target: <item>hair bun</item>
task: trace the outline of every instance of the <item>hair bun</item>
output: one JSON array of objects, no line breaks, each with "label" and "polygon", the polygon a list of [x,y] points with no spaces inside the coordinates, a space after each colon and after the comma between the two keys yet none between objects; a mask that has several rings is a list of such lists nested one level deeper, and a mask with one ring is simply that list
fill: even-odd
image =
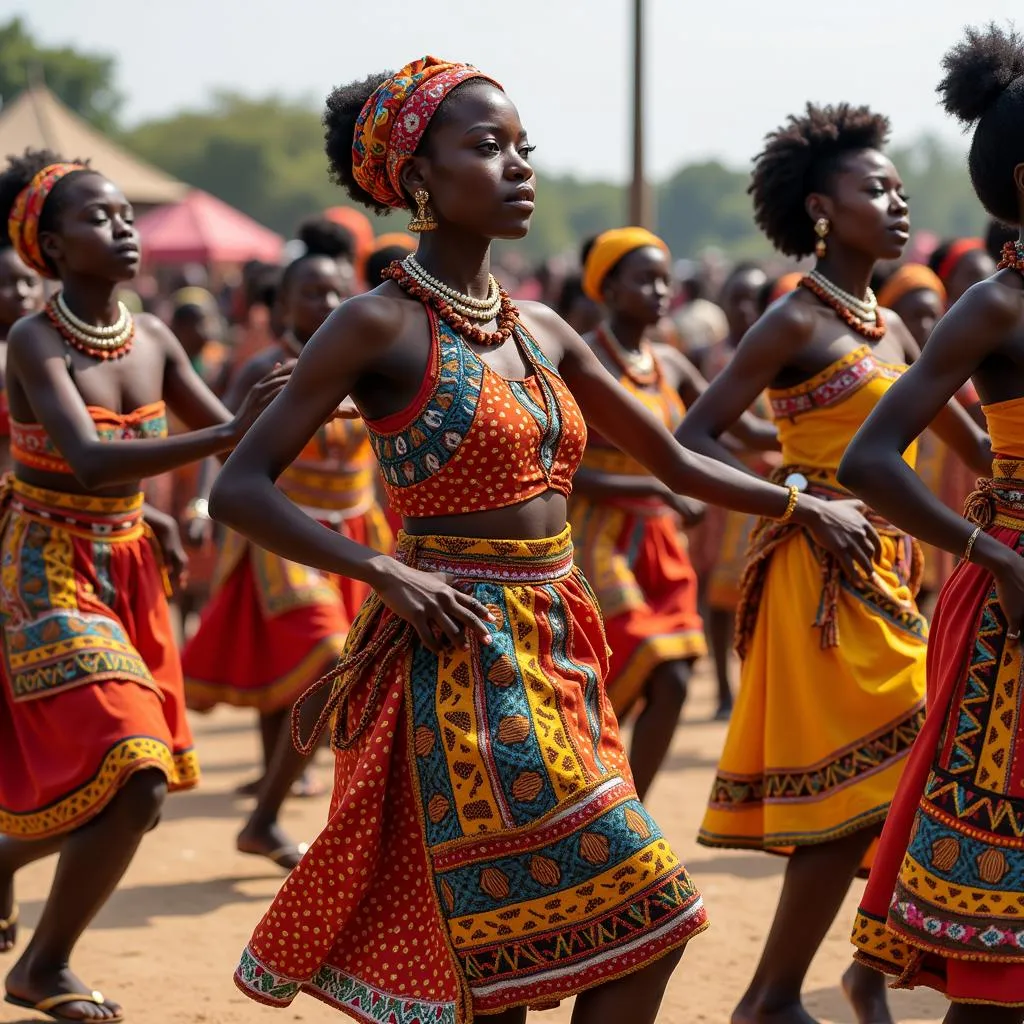
[{"label": "hair bun", "polygon": [[948,113],[969,125],[980,119],[1015,81],[1024,75],[1024,40],[1015,29],[1000,27],[993,22],[983,29],[968,27],[964,39],[944,56],[942,65],[946,73],[938,87],[944,107]]}]

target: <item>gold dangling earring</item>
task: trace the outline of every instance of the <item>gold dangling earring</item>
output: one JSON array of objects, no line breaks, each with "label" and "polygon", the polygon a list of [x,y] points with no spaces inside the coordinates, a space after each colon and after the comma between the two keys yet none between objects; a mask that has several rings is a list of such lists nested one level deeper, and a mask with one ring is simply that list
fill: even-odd
[{"label": "gold dangling earring", "polygon": [[417,205],[417,210],[415,215],[408,225],[408,231],[419,234],[437,229],[437,223],[429,207],[430,193],[424,189],[418,189],[413,193],[413,198]]},{"label": "gold dangling earring", "polygon": [[823,259],[827,253],[827,246],[825,240],[829,233],[831,226],[829,221],[826,217],[821,217],[815,222],[814,229],[818,237],[818,240],[815,246],[815,253],[818,259]]}]

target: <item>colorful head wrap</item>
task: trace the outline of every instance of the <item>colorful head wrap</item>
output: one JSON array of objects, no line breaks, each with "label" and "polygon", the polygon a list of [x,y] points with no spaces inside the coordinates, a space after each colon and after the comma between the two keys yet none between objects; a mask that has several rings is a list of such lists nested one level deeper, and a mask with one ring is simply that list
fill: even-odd
[{"label": "colorful head wrap", "polygon": [[381,83],[364,105],[356,122],[353,144],[353,172],[356,182],[379,203],[400,209],[408,204],[399,179],[402,170],[415,153],[432,118],[447,95],[457,86],[470,79],[481,78],[502,89],[499,83],[468,64],[451,63],[429,55],[407,65]]},{"label": "colorful head wrap", "polygon": [[46,200],[58,182],[69,173],[88,169],[85,165],[77,163],[55,163],[42,168],[16,199],[8,219],[8,231],[13,246],[23,262],[42,276],[51,278],[55,276],[45,260],[39,242],[38,225]]},{"label": "colorful head wrap", "polygon": [[939,276],[928,267],[920,264],[910,263],[903,265],[893,273],[880,290],[877,298],[880,305],[891,309],[903,298],[912,292],[920,290],[929,290],[939,295],[943,305],[947,300],[946,289]]},{"label": "colorful head wrap", "polygon": [[611,270],[628,254],[638,249],[652,247],[657,248],[669,255],[669,250],[665,242],[651,232],[641,227],[625,227],[604,232],[594,242],[587,256],[582,275],[582,287],[586,296],[597,303],[601,301],[604,281]]},{"label": "colorful head wrap", "polygon": [[937,274],[943,283],[947,282],[962,258],[970,252],[984,249],[984,241],[979,238],[959,239],[951,245],[937,269]]}]

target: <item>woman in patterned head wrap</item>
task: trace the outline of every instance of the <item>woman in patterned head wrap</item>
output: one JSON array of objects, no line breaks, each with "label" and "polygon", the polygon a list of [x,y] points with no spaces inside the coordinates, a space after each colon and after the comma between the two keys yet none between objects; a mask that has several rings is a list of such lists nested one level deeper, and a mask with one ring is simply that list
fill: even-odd
[{"label": "woman in patterned head wrap", "polygon": [[[425,1020],[464,1024],[487,1014],[505,1024],[575,994],[578,1024],[625,1020],[651,1024],[683,945],[706,925],[702,901],[670,846],[638,799],[604,685],[608,651],[592,592],[574,563],[565,505],[590,424],[675,491],[812,524],[834,548],[850,540],[866,563],[870,550],[867,526],[856,514],[834,519],[822,503],[690,455],[554,312],[534,302],[515,307],[489,272],[491,241],[525,236],[536,199],[530,145],[517,110],[499,85],[473,67],[429,57],[332,92],[324,120],[331,168],[352,198],[375,210],[410,210],[420,245],[375,290],[344,303],[304,347],[291,386],[226,466],[212,492],[211,513],[259,544],[290,559],[363,580],[373,588],[331,676],[337,766],[331,820],[287,880],[244,953],[235,979],[246,995],[282,1007],[304,990],[362,1021]],[[351,394],[364,419],[394,508],[404,516],[395,558],[379,554],[310,521],[273,484],[342,398]]]}]

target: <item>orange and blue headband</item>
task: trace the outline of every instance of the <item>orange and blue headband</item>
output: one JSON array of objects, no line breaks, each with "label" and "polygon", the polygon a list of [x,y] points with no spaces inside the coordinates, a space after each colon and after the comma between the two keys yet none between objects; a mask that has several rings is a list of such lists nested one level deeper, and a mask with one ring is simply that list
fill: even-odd
[{"label": "orange and blue headband", "polygon": [[39,241],[39,222],[46,200],[58,182],[71,173],[88,169],[85,165],[78,163],[55,163],[42,168],[21,192],[16,199],[8,220],[8,231],[13,246],[22,262],[44,277],[53,278],[54,274],[44,258]]},{"label": "orange and blue headband", "polygon": [[457,86],[470,79],[481,78],[502,89],[500,84],[470,65],[448,62],[430,55],[409,64],[381,83],[364,105],[356,122],[353,144],[353,172],[356,182],[380,204],[400,208],[408,205],[400,180],[402,170],[415,153],[432,118],[448,94]]}]

